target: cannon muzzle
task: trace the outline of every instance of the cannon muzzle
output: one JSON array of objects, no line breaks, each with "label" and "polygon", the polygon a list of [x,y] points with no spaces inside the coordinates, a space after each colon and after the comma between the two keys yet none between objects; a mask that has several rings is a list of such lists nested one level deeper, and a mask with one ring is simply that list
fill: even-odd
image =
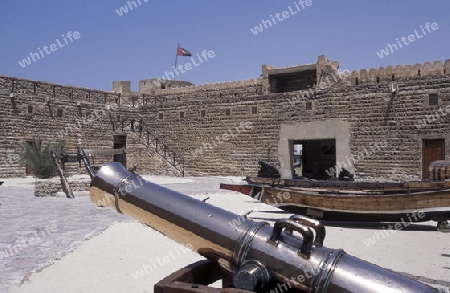
[{"label": "cannon muzzle", "polygon": [[297,216],[277,221],[273,227],[265,222],[257,222],[190,197],[144,180],[138,175],[129,173],[120,163],[107,163],[99,169],[92,181],[90,191],[91,200],[99,206],[115,207],[119,212],[129,215],[161,232],[179,243],[188,245],[201,255],[216,262],[233,278],[233,287],[260,292],[275,284],[283,291],[289,289],[301,292],[358,293],[368,292],[399,293],[415,293],[438,292],[435,289],[347,254],[343,250],[325,248],[323,244],[325,229],[320,222],[301,216]]}]

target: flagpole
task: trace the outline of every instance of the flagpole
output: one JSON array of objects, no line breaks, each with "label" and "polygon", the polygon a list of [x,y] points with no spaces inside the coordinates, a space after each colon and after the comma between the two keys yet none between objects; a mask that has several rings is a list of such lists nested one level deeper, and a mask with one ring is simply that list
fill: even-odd
[{"label": "flagpole", "polygon": [[[179,43],[176,51],[176,57],[174,70],[175,69],[176,71],[177,63],[178,54],[180,46]],[[174,75],[174,81],[176,79],[176,75]]]}]

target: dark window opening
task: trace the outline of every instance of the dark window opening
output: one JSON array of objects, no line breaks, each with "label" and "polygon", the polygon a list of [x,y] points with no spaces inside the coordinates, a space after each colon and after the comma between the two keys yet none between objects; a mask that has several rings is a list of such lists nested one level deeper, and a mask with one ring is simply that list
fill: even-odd
[{"label": "dark window opening", "polygon": [[164,113],[160,112],[158,116],[159,119],[163,119],[164,117]]},{"label": "dark window opening", "polygon": [[355,85],[359,85],[359,79],[357,76],[355,79]]},{"label": "dark window opening", "polygon": [[[113,144],[114,144],[113,148],[115,149],[119,149],[124,148],[125,150],[127,146],[126,143],[126,135],[114,135],[113,138]],[[126,153],[121,153],[123,154],[115,154],[113,158],[114,162],[118,162],[122,163],[125,167],[127,166],[126,159]]]},{"label": "dark window opening", "polygon": [[438,105],[439,101],[438,100],[438,94],[429,94],[429,106],[433,106]]},{"label": "dark window opening", "polygon": [[376,79],[377,84],[378,83],[380,83],[380,78],[378,76]]},{"label": "dark window opening", "polygon": [[206,111],[205,110],[201,110],[201,117],[206,117]]},{"label": "dark window opening", "polygon": [[182,120],[185,116],[185,113],[183,111],[179,113],[179,116]]},{"label": "dark window opening", "polygon": [[116,118],[117,121],[121,121],[121,116],[119,115],[117,115]]},{"label": "dark window opening", "polygon": [[57,117],[61,118],[62,116],[63,118],[63,109],[59,108],[57,110]]},{"label": "dark window opening", "polygon": [[392,74],[392,81],[395,81],[395,76],[396,75]]},{"label": "dark window opening", "polygon": [[131,122],[130,127],[132,132],[136,131],[135,130],[135,119],[131,119]]},{"label": "dark window opening", "polygon": [[28,114],[32,114],[33,112],[33,106],[32,105],[28,105]]},{"label": "dark window opening", "polygon": [[310,102],[306,102],[306,110],[312,110],[312,102],[308,101]]},{"label": "dark window opening", "polygon": [[270,93],[275,93],[292,92],[297,91],[306,90],[311,87],[317,83],[317,72],[314,68],[310,70],[303,70],[294,72],[284,73],[276,73],[269,75],[269,87]]},{"label": "dark window opening", "polygon": [[252,114],[257,114],[258,113],[258,109],[255,105],[253,108],[252,106]]},{"label": "dark window opening", "polygon": [[418,75],[420,78],[421,74],[421,70],[418,70]]},{"label": "dark window opening", "polygon": [[226,116],[230,116],[231,114],[231,108],[230,110],[229,108],[225,110],[225,114]]}]

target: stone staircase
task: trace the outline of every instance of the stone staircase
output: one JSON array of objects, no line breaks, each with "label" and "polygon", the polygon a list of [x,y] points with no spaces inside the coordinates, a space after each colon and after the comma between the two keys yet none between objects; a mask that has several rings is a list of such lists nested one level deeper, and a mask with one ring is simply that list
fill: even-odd
[{"label": "stone staircase", "polygon": [[125,123],[125,121],[117,122],[112,122],[113,127],[113,131],[119,128],[117,126],[121,127],[122,132],[126,131],[132,136],[156,154],[174,169],[178,172],[184,177],[184,157],[176,152],[175,150],[170,147],[160,138],[152,131],[147,127],[145,125],[142,118],[138,119],[131,119]]}]

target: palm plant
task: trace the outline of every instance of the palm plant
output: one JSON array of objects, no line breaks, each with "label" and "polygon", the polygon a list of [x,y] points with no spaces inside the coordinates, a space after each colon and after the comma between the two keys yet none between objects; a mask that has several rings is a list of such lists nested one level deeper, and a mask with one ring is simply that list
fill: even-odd
[{"label": "palm plant", "polygon": [[42,179],[51,178],[57,174],[57,170],[52,158],[51,151],[52,148],[59,150],[64,146],[64,142],[59,142],[56,146],[52,146],[49,142],[44,147],[41,142],[39,138],[35,138],[31,144],[25,143],[21,143],[20,145],[23,151],[21,154],[22,161],[26,163],[30,168],[32,173],[38,178]]}]

